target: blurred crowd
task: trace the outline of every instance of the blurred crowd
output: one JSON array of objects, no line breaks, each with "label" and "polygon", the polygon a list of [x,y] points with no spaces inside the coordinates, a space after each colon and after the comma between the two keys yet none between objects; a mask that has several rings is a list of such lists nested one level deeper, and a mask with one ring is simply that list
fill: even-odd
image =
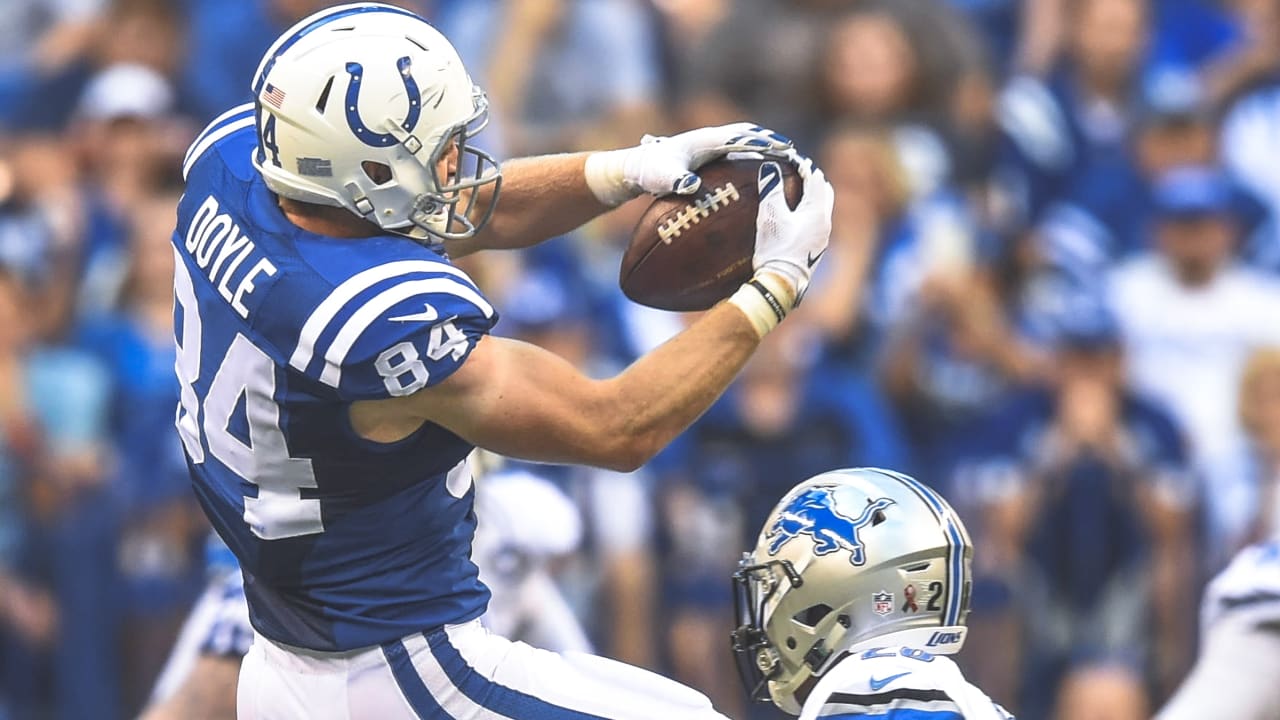
[{"label": "blurred crowd", "polygon": [[[821,165],[838,191],[830,251],[803,306],[767,342],[723,400],[650,466],[629,476],[575,468],[535,467],[573,499],[582,520],[580,546],[553,561],[556,577],[597,651],[671,674],[705,691],[731,717],[774,717],[772,710],[745,707],[727,652],[729,572],[776,500],[798,480],[833,467],[876,464],[910,472],[953,499],[977,542],[971,638],[961,660],[973,681],[1022,718],[1146,718],[1181,679],[1195,653],[1197,603],[1203,583],[1243,545],[1280,531],[1280,10],[1277,0],[426,0],[401,3],[422,12],[451,38],[494,107],[483,143],[502,157],[631,145],[641,136],[749,118],[790,136]],[[185,145],[216,114],[249,99],[248,81],[262,52],[282,30],[327,0],[4,0],[0,37],[0,718],[129,718],[143,705],[185,614],[204,583],[207,527],[189,489],[174,414],[171,234]],[[503,313],[497,331],[550,347],[595,376],[609,374],[678,331],[685,318],[632,305],[617,290],[618,261],[644,200],[530,252],[469,257],[464,265]]]}]

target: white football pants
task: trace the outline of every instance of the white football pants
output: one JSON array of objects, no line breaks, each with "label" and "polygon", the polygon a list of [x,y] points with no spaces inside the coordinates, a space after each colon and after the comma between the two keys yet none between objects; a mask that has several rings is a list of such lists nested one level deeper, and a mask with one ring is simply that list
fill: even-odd
[{"label": "white football pants", "polygon": [[579,653],[555,654],[491,634],[477,620],[424,634],[417,634],[377,647],[343,653],[321,653],[285,646],[257,635],[241,669],[238,691],[239,720],[597,720],[726,720],[701,693],[650,672],[606,659]]}]

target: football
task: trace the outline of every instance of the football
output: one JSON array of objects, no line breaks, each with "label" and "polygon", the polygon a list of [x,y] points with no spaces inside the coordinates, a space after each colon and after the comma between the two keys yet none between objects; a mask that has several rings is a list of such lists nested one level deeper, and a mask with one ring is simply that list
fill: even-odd
[{"label": "football", "polygon": [[[694,195],[665,195],[654,200],[636,225],[621,264],[619,285],[626,296],[637,303],[669,311],[696,311],[709,309],[752,277],[758,203],[757,180],[761,159],[725,159],[706,164],[697,171],[703,182]],[[787,203],[794,210],[802,195],[802,180],[793,164],[780,160]]]}]

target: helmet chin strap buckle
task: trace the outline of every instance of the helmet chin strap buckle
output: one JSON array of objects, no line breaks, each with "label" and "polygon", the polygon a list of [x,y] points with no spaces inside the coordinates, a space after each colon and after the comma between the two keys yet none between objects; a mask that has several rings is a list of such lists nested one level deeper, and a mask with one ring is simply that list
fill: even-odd
[{"label": "helmet chin strap buckle", "polygon": [[817,672],[831,655],[832,651],[825,647],[825,639],[819,639],[810,649],[804,657],[804,662],[813,672]]},{"label": "helmet chin strap buckle", "polygon": [[354,183],[348,183],[345,188],[350,196],[357,211],[363,215],[368,216],[374,213],[375,208],[373,204],[364,193],[360,191],[359,187]]}]

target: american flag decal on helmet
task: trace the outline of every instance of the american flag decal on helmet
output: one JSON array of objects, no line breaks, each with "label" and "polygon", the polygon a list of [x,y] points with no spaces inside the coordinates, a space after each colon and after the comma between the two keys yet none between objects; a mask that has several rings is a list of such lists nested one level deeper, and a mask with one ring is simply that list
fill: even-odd
[{"label": "american flag decal on helmet", "polygon": [[276,86],[268,83],[264,88],[263,100],[274,107],[280,109],[285,98],[285,92]]}]

